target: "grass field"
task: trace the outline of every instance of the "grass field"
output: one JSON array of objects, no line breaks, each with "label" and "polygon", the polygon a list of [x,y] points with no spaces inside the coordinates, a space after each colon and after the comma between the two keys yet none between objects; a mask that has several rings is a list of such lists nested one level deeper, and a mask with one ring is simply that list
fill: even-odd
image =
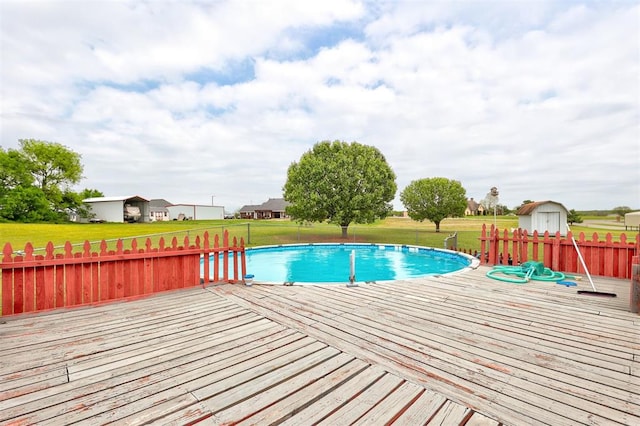
[{"label": "grass field", "polygon": [[[350,225],[347,240],[341,239],[341,230],[338,226],[323,224],[302,225],[286,220],[253,221],[239,220],[197,221],[174,221],[132,224],[123,223],[85,224],[34,224],[0,223],[0,245],[10,242],[13,250],[22,250],[29,241],[39,254],[50,240],[59,252],[67,241],[74,245],[81,245],[86,241],[92,242],[92,250],[97,252],[99,241],[106,240],[111,250],[118,239],[123,239],[125,249],[131,246],[130,239],[137,238],[140,247],[149,237],[155,247],[161,237],[168,245],[174,236],[181,245],[186,235],[193,239],[207,231],[211,234],[220,234],[227,229],[231,237],[244,238],[246,246],[255,246],[277,244],[317,242],[348,242],[408,244],[444,248],[444,238],[457,231],[459,248],[470,250],[479,250],[482,225],[492,226],[494,217],[484,217],[448,218],[441,223],[441,232],[436,233],[434,224],[427,221],[421,223],[405,218],[392,217],[369,225]],[[590,219],[588,224],[571,226],[574,233],[584,232],[589,240],[595,231],[603,237],[610,232],[616,240],[624,231],[624,227],[613,227],[611,219]],[[518,226],[518,219],[514,216],[498,217],[497,226],[501,229],[510,229]],[[601,220],[602,228],[597,227]],[[627,232],[628,237],[634,232]]]}]

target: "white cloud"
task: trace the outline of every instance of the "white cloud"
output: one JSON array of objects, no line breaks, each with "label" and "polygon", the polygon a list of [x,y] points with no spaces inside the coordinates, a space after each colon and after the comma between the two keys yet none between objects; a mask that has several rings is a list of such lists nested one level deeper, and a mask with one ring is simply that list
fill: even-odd
[{"label": "white cloud", "polygon": [[610,208],[619,205],[640,206],[639,6],[625,3],[497,2],[259,2],[226,1],[210,3],[162,2],[93,2],[0,2],[1,28],[2,147],[15,147],[19,138],[35,138],[60,142],[82,154],[86,177],[80,187],[98,188],[110,196],[131,193],[178,202],[209,203],[212,196],[230,209],[280,196],[288,166],[320,139],[356,141],[378,147],[397,174],[399,191],[416,178],[443,176],[460,180],[470,196],[481,199],[491,186],[499,186],[502,202],[513,207],[525,199],[553,199],[575,209]]}]

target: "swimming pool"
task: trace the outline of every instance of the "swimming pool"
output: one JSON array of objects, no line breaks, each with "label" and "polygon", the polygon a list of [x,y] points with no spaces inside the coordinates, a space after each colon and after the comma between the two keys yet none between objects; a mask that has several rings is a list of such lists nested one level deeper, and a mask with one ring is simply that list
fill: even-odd
[{"label": "swimming pool", "polygon": [[415,246],[379,244],[290,244],[292,245],[265,246],[246,249],[247,274],[254,275],[255,282],[276,283],[346,283],[350,281],[351,267],[351,254],[354,253],[355,275],[355,282],[365,282],[399,280],[451,273],[477,267],[478,261],[472,256],[447,250]]}]

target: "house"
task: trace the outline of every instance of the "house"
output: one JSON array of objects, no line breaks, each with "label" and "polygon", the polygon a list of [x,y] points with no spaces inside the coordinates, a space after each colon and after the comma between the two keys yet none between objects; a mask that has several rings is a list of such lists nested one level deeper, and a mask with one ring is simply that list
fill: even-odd
[{"label": "house", "polygon": [[282,198],[270,198],[268,201],[256,208],[255,212],[258,219],[273,219],[286,218],[286,207],[290,204]]},{"label": "house", "polygon": [[483,215],[484,213],[484,207],[479,203],[472,198],[467,199],[467,207],[465,210],[465,216],[476,215]]},{"label": "house", "polygon": [[153,199],[149,201],[150,215],[150,221],[165,221],[170,220],[169,210],[166,208],[172,204],[164,199]]},{"label": "house", "polygon": [[528,203],[520,207],[516,214],[518,215],[520,228],[529,232],[538,231],[538,233],[543,233],[547,231],[551,234],[558,232],[565,236],[567,232],[567,219],[569,212],[562,204],[557,202],[548,200],[544,201]]},{"label": "house", "polygon": [[243,219],[256,219],[256,209],[259,208],[259,205],[245,205],[239,210],[240,218]]},{"label": "house", "polygon": [[285,209],[290,204],[282,198],[271,198],[261,205],[246,205],[241,208],[239,212],[242,219],[272,219],[287,218]]},{"label": "house", "polygon": [[83,202],[88,206],[92,216],[91,221],[108,222],[117,222],[121,223],[125,222],[125,215],[129,215],[128,211],[137,213],[134,221],[127,218],[127,221],[148,222],[150,218],[150,209],[148,200],[137,195],[133,196],[96,197],[84,199]]}]

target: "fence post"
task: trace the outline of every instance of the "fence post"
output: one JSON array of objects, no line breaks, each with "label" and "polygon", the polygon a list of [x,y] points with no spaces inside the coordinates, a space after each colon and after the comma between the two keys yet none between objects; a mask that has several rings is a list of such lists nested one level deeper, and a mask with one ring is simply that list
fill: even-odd
[{"label": "fence post", "polygon": [[219,253],[220,253],[218,249],[219,247],[219,236],[217,233],[214,237],[214,269],[212,282],[217,282],[219,279],[219,260],[220,258]]},{"label": "fence post", "polygon": [[502,251],[500,255],[499,263],[506,265],[508,264],[509,250],[509,233],[507,229],[505,228],[503,232],[503,247]]},{"label": "fence post", "polygon": [[556,271],[560,270],[560,241],[561,239],[559,231],[557,231],[554,236],[552,243],[552,250],[551,269]]},{"label": "fence post", "polygon": [[486,226],[484,223],[482,226],[481,232],[481,236],[480,241],[481,239],[480,247],[481,245],[480,256],[480,260],[481,264],[485,264],[487,260],[485,255],[486,251]]},{"label": "fence post", "polygon": [[[228,250],[224,250],[223,255],[223,280],[226,282],[230,281],[229,280],[228,270],[229,268],[229,254]],[[225,231],[223,234],[223,247],[228,248],[229,246],[229,236],[228,232]]]},{"label": "fence post", "polygon": [[553,242],[550,238],[549,231],[545,231],[543,235],[543,259],[542,261],[545,266],[551,267],[553,259],[552,257],[553,251]]},{"label": "fence post", "polygon": [[[6,315],[13,314],[13,269],[1,269],[2,291],[2,299],[0,309],[0,315]],[[10,243],[6,242],[4,246],[1,261],[5,263],[13,262],[13,249]]]},{"label": "fence post", "polygon": [[234,270],[233,277],[234,277],[232,283],[236,283],[240,282],[244,279],[244,275],[243,274],[240,278],[239,275],[238,266],[238,252],[237,237],[233,237],[233,244],[232,248],[233,256],[233,266]]},{"label": "fence post", "polygon": [[203,278],[202,283],[203,289],[207,283],[211,281],[210,266],[210,249],[209,234],[206,230],[203,236]]},{"label": "fence post", "polygon": [[488,262],[493,265],[497,265],[498,261],[499,239],[499,232],[495,225],[491,225],[490,229],[489,250],[489,257]]},{"label": "fence post", "polygon": [[632,274],[630,287],[630,311],[633,313],[640,313],[640,256],[634,256],[632,262]]},{"label": "fence post", "polygon": [[242,281],[247,273],[246,264],[246,257],[245,244],[243,239],[241,237],[240,241],[240,245],[242,249],[241,252],[241,281]]}]

